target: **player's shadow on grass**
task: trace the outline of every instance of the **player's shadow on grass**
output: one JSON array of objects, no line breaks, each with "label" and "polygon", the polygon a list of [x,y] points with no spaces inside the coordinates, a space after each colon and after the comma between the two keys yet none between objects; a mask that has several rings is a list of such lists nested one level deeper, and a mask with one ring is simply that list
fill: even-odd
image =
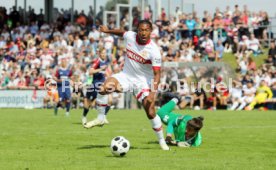
[{"label": "player's shadow on grass", "polygon": [[82,123],[80,122],[75,122],[71,124],[78,125],[82,125]]},{"label": "player's shadow on grass", "polygon": [[111,146],[107,145],[88,145],[80,147],[76,148],[78,149],[88,149],[101,148],[108,148]]},{"label": "player's shadow on grass", "polygon": [[[76,148],[79,150],[82,149],[87,149],[102,148],[110,148],[110,146],[108,145],[88,145],[80,147]],[[130,149],[152,149],[154,148],[144,147],[139,147],[131,146]]]},{"label": "player's shadow on grass", "polygon": [[146,143],[149,144],[155,144],[155,145],[160,143],[157,141],[150,141]]}]

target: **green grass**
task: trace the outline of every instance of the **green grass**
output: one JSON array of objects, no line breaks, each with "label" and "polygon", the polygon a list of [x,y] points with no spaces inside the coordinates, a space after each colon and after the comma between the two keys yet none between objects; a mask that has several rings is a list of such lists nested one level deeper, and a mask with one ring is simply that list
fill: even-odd
[{"label": "green grass", "polygon": [[[235,69],[239,66],[238,65],[236,61],[236,59],[234,55],[234,54],[229,53],[225,53],[223,56],[222,61],[228,64],[234,69]],[[257,68],[261,66],[264,62],[265,58],[266,60],[268,55],[268,51],[269,50],[265,49],[263,54],[259,55],[255,57],[256,56],[251,55],[251,58],[255,61]]]},{"label": "green grass", "polygon": [[[0,109],[0,169],[6,170],[19,169],[39,170],[60,169],[84,170],[87,169],[129,169],[134,170],[138,169],[142,170],[155,169],[200,169],[204,170],[208,169],[212,170],[231,169],[275,169],[276,165],[276,116],[275,112],[261,112],[257,111],[243,112],[218,111],[214,112],[208,111],[181,111],[181,113],[188,113],[192,115],[205,115],[205,125],[202,130],[203,138],[203,145],[197,148],[180,148],[172,147],[170,151],[161,151],[155,137],[143,110],[111,110],[108,118],[111,123],[102,128],[85,129],[80,125],[81,110],[73,110],[70,117],[64,117],[64,111],[60,111],[60,115],[56,116],[52,115],[52,110],[38,110]],[[112,157],[109,146],[111,139],[118,135],[125,136],[130,142],[132,147],[127,155],[121,158]],[[90,111],[90,118],[95,117],[95,111]]]}]

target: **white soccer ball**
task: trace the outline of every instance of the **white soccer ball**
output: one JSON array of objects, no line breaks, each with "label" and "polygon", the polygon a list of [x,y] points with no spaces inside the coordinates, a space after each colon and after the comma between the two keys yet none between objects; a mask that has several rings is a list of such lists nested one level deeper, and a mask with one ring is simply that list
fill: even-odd
[{"label": "white soccer ball", "polygon": [[123,156],[128,152],[130,148],[130,144],[128,140],[122,136],[118,136],[114,138],[113,138],[111,142],[110,149],[111,147],[111,151],[114,156]]},{"label": "white soccer ball", "polygon": [[200,107],[199,106],[195,106],[194,109],[195,110],[200,110]]}]

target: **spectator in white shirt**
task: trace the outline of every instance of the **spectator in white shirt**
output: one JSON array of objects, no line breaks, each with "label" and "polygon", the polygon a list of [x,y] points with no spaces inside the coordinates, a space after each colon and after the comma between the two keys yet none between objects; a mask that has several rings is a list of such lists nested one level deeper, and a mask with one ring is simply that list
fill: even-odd
[{"label": "spectator in white shirt", "polygon": [[10,35],[9,32],[5,29],[3,29],[1,35],[2,36],[3,36],[5,40],[9,40],[8,39]]},{"label": "spectator in white shirt", "polygon": [[112,50],[114,43],[114,38],[109,34],[107,34],[103,41],[104,41],[104,47],[107,51],[107,55],[109,58],[112,52]]},{"label": "spectator in white shirt", "polygon": [[36,52],[36,48],[33,43],[30,43],[29,46],[28,50],[27,48],[27,53],[29,53],[34,55]]},{"label": "spectator in white shirt", "polygon": [[98,41],[100,36],[100,32],[96,29],[96,26],[93,26],[91,31],[89,32],[88,37],[90,40],[92,38],[96,41]]},{"label": "spectator in white shirt", "polygon": [[181,62],[192,62],[193,61],[193,57],[189,51],[188,49],[182,51],[183,55],[182,53],[179,59],[180,61]]},{"label": "spectator in white shirt", "polygon": [[230,110],[234,110],[238,107],[240,100],[242,96],[242,86],[240,82],[233,81],[235,82],[233,82],[233,86],[230,90],[231,98],[232,102],[232,106],[231,106]]},{"label": "spectator in white shirt", "polygon": [[201,48],[203,48],[203,53],[205,53],[205,54],[208,58],[208,60],[213,61],[215,60],[214,50],[214,46],[213,39],[212,41],[209,37],[209,35],[208,32],[205,36],[203,41],[201,45]]},{"label": "spectator in white shirt", "polygon": [[238,42],[238,47],[237,51],[236,56],[240,57],[241,54],[242,56],[247,49],[249,45],[249,41],[247,36],[245,35],[242,36],[242,41]]},{"label": "spectator in white shirt", "polygon": [[239,66],[241,74],[244,75],[247,73],[247,59],[248,58],[244,57],[243,60],[240,61]]},{"label": "spectator in white shirt", "polygon": [[254,34],[252,34],[251,33],[250,38],[248,41],[248,45],[247,43],[248,47],[247,47],[249,51],[250,52],[246,55],[248,56],[253,53],[254,55],[255,56],[261,53],[261,47],[258,39],[255,38]]},{"label": "spectator in white shirt", "polygon": [[45,69],[51,65],[53,61],[54,61],[52,56],[50,54],[49,56],[48,49],[44,49],[43,53],[40,58],[42,63],[42,69]]},{"label": "spectator in white shirt", "polygon": [[75,49],[80,50],[83,44],[83,41],[78,37],[80,36],[76,35],[75,38],[73,46]]},{"label": "spectator in white shirt", "polygon": [[41,61],[38,55],[37,57],[34,56],[32,57],[36,58],[30,61],[31,65],[31,68],[34,69],[39,69],[41,66]]}]

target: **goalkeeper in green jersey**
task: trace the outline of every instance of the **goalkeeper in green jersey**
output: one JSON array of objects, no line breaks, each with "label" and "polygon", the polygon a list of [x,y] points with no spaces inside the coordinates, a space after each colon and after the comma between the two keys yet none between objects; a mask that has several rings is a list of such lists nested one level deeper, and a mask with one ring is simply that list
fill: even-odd
[{"label": "goalkeeper in green jersey", "polygon": [[[169,94],[169,97],[172,98],[159,109],[157,113],[161,119],[164,124],[168,126],[166,131],[167,135],[166,138],[166,142],[171,145],[176,145],[180,147],[185,147],[196,146],[194,147],[201,145],[202,141],[202,137],[200,132],[199,131],[203,126],[203,122],[204,118],[202,116],[194,118],[193,117],[189,115],[185,115],[177,114],[172,112],[176,105],[181,103],[180,98],[176,96],[173,94]],[[174,133],[175,139],[175,140],[171,139]]]}]

